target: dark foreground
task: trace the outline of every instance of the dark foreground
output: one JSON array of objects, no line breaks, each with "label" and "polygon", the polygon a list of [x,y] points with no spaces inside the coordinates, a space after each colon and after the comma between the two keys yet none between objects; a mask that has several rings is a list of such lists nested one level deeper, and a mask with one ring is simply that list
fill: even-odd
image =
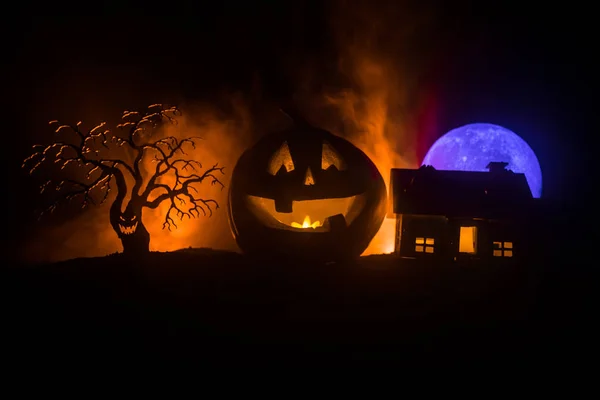
[{"label": "dark foreground", "polygon": [[585,359],[587,340],[583,282],[575,272],[568,275],[535,262],[515,266],[487,265],[428,264],[385,256],[363,257],[355,264],[305,265],[277,262],[254,262],[237,254],[200,250],[187,250],[179,252],[151,254],[148,259],[131,262],[120,256],[74,260],[53,265],[4,269],[4,308],[3,320],[4,362],[25,363],[61,360],[82,363],[115,362],[192,361],[196,364],[233,366],[282,365],[438,365],[458,362],[509,363],[510,367],[529,365],[548,366],[571,357],[581,363]]}]

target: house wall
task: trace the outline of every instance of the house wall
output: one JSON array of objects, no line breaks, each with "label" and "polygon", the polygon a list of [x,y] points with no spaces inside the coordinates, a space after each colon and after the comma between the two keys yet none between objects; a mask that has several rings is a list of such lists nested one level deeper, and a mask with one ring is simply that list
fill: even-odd
[{"label": "house wall", "polygon": [[[523,255],[526,248],[524,237],[526,231],[518,224],[512,221],[489,220],[478,218],[447,218],[443,216],[415,215],[396,215],[396,246],[395,251],[399,256],[433,259],[444,259],[460,261],[471,260],[489,260],[505,262],[516,259]],[[461,227],[471,227],[476,227],[476,239],[477,247],[475,254],[461,253],[459,249]],[[417,247],[422,244],[417,242],[417,238],[433,239],[433,252],[417,251]],[[502,256],[498,257],[494,256],[494,250],[502,251]],[[494,242],[501,243],[501,248],[495,247]],[[432,246],[422,242],[423,248]],[[513,246],[510,248],[502,248],[505,244]],[[511,254],[511,257],[504,257],[503,254]]]},{"label": "house wall", "polygon": [[[396,238],[400,237],[399,244],[399,248],[397,242],[396,252],[398,255],[408,257],[424,257],[437,259],[447,257],[448,247],[447,249],[448,236],[447,225],[448,219],[442,216],[416,215],[402,215],[397,217],[397,229]],[[417,243],[416,238],[433,239],[433,243]],[[424,251],[429,247],[433,247],[433,253]],[[423,246],[423,251],[416,251],[417,246]]]}]

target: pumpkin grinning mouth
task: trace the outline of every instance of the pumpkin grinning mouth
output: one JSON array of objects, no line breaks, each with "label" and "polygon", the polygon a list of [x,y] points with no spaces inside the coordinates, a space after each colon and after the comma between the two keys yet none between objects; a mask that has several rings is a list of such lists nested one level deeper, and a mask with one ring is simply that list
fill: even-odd
[{"label": "pumpkin grinning mouth", "polygon": [[361,211],[365,202],[364,195],[359,195],[342,198],[292,201],[291,212],[278,212],[275,200],[256,196],[248,195],[247,199],[253,214],[257,217],[266,225],[275,228],[300,232],[333,232],[347,228]]}]

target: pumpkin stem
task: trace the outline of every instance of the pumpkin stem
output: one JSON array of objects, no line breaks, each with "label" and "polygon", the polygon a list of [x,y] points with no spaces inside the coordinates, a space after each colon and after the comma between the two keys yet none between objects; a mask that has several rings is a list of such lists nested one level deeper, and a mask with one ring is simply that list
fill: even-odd
[{"label": "pumpkin stem", "polygon": [[299,128],[314,128],[300,113],[297,108],[290,105],[280,107],[280,111],[285,115]]}]

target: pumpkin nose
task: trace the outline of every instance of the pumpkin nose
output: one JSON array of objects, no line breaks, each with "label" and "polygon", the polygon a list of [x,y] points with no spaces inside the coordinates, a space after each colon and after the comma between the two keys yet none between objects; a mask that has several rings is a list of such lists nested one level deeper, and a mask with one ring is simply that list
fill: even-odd
[{"label": "pumpkin nose", "polygon": [[304,181],[304,185],[308,186],[309,185],[314,185],[315,183],[312,173],[309,166],[306,172],[306,173]]}]

